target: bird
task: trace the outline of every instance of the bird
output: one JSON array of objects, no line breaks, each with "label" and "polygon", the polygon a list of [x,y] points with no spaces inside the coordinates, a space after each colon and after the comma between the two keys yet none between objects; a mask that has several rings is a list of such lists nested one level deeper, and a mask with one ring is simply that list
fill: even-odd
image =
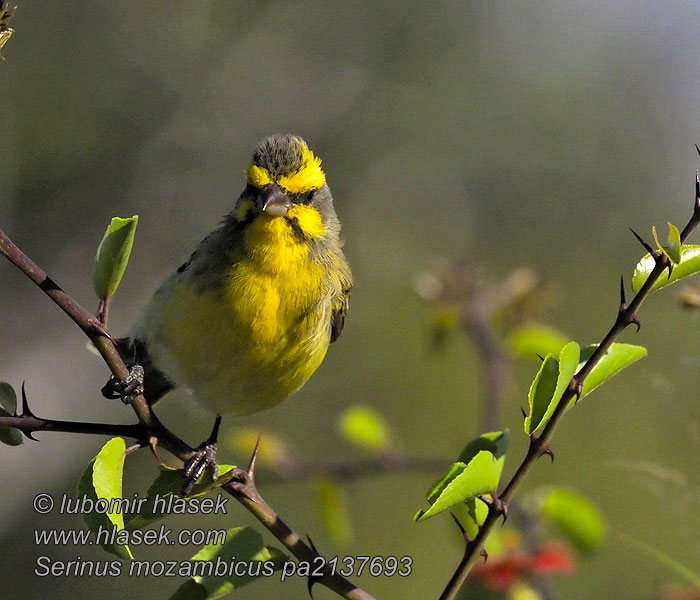
[{"label": "bird", "polygon": [[216,442],[222,415],[245,416],[275,406],[299,390],[322,363],[330,343],[337,341],[343,329],[353,283],[351,269],[343,251],[339,223],[322,163],[301,137],[289,134],[274,134],[259,142],[245,171],[245,188],[218,228],[206,236],[187,259],[157,290],[127,337],[117,340],[117,348],[131,369],[128,379],[119,381],[112,377],[102,390],[104,395],[128,401],[130,395],[142,393],[151,406],[176,387],[190,390],[194,398],[217,416],[210,438],[200,445],[185,466],[187,481],[182,494],[187,495],[205,470],[216,480]]}]

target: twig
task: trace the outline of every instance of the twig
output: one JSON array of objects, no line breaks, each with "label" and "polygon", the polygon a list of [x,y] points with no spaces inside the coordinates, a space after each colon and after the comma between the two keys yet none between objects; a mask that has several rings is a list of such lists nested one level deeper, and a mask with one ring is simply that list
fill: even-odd
[{"label": "twig", "polygon": [[463,317],[464,327],[477,349],[477,355],[484,369],[484,388],[481,395],[479,423],[479,431],[494,431],[500,427],[502,398],[511,369],[511,360],[502,349],[492,329],[489,311],[489,303],[491,299],[488,293],[482,293],[471,302]]},{"label": "twig", "polygon": [[110,311],[113,296],[109,296],[99,301],[98,305],[97,314],[96,316],[99,321],[104,327],[106,329],[108,326],[109,311]]},{"label": "twig", "polygon": [[[291,481],[298,482],[314,479],[332,479],[339,482],[349,482],[377,475],[408,473],[413,473],[417,471],[433,472],[445,467],[450,461],[446,458],[429,458],[414,456],[393,455],[389,457],[380,457],[357,461],[328,464],[317,463],[309,464],[295,463],[282,469],[261,466],[267,484],[283,483]],[[97,435],[109,435],[133,438],[141,442],[147,442],[150,432],[139,423],[132,424],[100,423],[48,419],[37,416],[31,413],[8,417],[0,417],[0,428],[16,428],[29,437],[31,433],[45,431]]]},{"label": "twig", "polygon": [[[17,247],[0,228],[0,253],[6,257],[37,285],[81,328],[94,344],[114,375],[123,380],[128,374],[128,370],[116,349],[110,336],[97,318],[83,308]],[[299,536],[286,525],[260,495],[251,476],[246,470],[236,469],[234,479],[222,487],[245,507],[298,559],[312,564],[317,555]],[[139,439],[145,429],[150,437],[156,437],[158,445],[185,462],[193,454],[194,450],[164,426],[158,419],[144,397],[140,395],[132,400],[131,404],[139,419],[139,424],[135,426],[124,426],[124,434]],[[341,596],[350,600],[375,600],[371,596],[326,566],[323,576],[318,581]],[[54,430],[68,431],[72,424],[62,421],[38,420],[30,423],[50,430],[53,423]],[[22,423],[15,420],[25,418],[21,417],[3,417],[0,423],[14,427],[31,425],[26,419]],[[94,433],[106,433],[110,425],[90,424],[82,423],[79,428],[81,433],[91,426],[102,430]],[[139,427],[139,431],[131,427]]]},{"label": "twig", "polygon": [[86,434],[106,435],[128,437],[140,440],[146,432],[139,424],[130,425],[126,424],[96,423],[45,419],[34,416],[22,416],[0,417],[0,428],[17,428],[30,438],[31,433],[42,431],[64,432]]},{"label": "twig", "polygon": [[335,481],[345,483],[372,476],[403,473],[411,473],[419,471],[430,472],[445,468],[450,463],[449,459],[402,456],[387,458],[381,457],[368,459],[361,461],[343,462],[332,464],[300,464],[296,463],[285,470],[267,467],[259,467],[265,475],[266,484],[292,481],[296,482],[314,479],[331,479]]},{"label": "twig", "polygon": [[[128,370],[121,358],[110,337],[98,319],[75,301],[72,297],[67,294],[39,267],[16,246],[0,228],[0,253],[4,256],[26,275],[43,291],[80,327],[93,343],[107,365],[115,376],[124,380],[128,375]],[[143,396],[139,396],[132,401],[132,405],[139,419],[149,430],[157,430],[161,434],[165,429],[157,419]],[[179,446],[181,451],[185,451],[186,445],[179,439],[179,444],[173,439],[173,446]]]},{"label": "twig", "polygon": [[[498,498],[489,508],[489,512],[476,537],[467,543],[464,555],[455,572],[441,595],[439,600],[453,600],[476,562],[487,538],[499,518],[504,516],[504,510],[536,460],[550,449],[549,442],[551,437],[567,408],[571,399],[580,395],[584,381],[614,341],[625,328],[632,324],[639,325],[637,310],[650,293],[652,288],[663,272],[670,268],[672,264],[666,255],[655,250],[642,241],[646,249],[655,259],[655,265],[645,282],[628,305],[625,301],[623,288],[619,310],[616,320],[599,345],[582,368],[572,379],[567,389],[542,432],[540,436],[531,436],[527,454]],[[693,213],[681,234],[682,244],[700,221],[700,177],[696,176],[696,195]]]}]

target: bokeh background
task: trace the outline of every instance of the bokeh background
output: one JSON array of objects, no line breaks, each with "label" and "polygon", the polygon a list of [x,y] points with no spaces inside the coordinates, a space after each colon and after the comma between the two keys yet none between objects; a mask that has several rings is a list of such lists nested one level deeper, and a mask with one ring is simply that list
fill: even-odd
[{"label": "bokeh background", "polygon": [[[257,140],[275,131],[299,133],[324,160],[357,283],[345,332],[317,374],[296,397],[272,411],[226,424],[225,436],[239,424],[271,431],[289,441],[298,456],[313,461],[360,460],[364,455],[338,439],[334,422],[345,407],[362,402],[382,411],[408,455],[452,459],[478,430],[478,393],[483,380],[473,348],[457,333],[438,352],[430,348],[431,311],[412,289],[413,278],[441,257],[462,261],[495,279],[522,265],[537,270],[556,291],[544,318],[583,344],[599,340],[615,316],[619,275],[630,276],[641,250],[626,228],[631,226],[648,235],[651,225],[683,224],[690,211],[700,135],[700,7],[693,3],[631,2],[183,2],[82,2],[25,1],[19,7],[0,71],[0,227],[85,307],[95,308],[90,276],[95,249],[111,216],[141,215],[132,259],[113,309],[111,331],[123,334],[159,283],[231,207],[243,186],[242,174]],[[695,570],[700,571],[700,374],[700,320],[679,307],[671,288],[644,305],[641,333],[625,332],[623,340],[647,345],[650,355],[572,410],[555,435],[556,462],[536,465],[524,488],[556,482],[584,492],[605,514],[612,531],[604,548],[555,585],[560,598],[652,598],[659,586],[682,579],[617,537],[616,531],[635,537]],[[32,574],[36,557],[107,559],[93,548],[36,548],[33,527],[81,527],[79,517],[42,517],[32,511],[35,493],[72,494],[79,474],[104,440],[97,437],[44,433],[40,442],[0,448],[0,578],[3,598],[167,597],[181,581],[161,579],[38,578]],[[436,473],[418,471],[361,479],[345,488],[355,528],[355,542],[339,548],[324,535],[309,485],[259,482],[266,498],[295,529],[310,534],[325,555],[412,555],[415,572],[407,579],[361,577],[359,583],[378,598],[436,598],[463,552],[447,515],[417,525],[411,521]],[[36,413],[53,418],[130,422],[127,409],[98,395],[108,371],[85,347],[84,337],[33,285],[7,263],[0,262],[0,377],[18,388],[24,379]],[[504,405],[504,424],[514,432],[505,473],[509,475],[527,447],[520,414],[537,362],[519,366]],[[194,445],[210,428],[210,416],[176,397],[160,408],[161,418]],[[247,598],[306,598],[305,580],[257,582],[238,593]],[[255,525],[247,514],[237,508],[221,519],[172,520],[173,527]],[[155,469],[149,456],[135,456],[129,483],[142,490]],[[316,586],[315,598],[335,597]],[[168,556],[189,557],[188,547]]]}]

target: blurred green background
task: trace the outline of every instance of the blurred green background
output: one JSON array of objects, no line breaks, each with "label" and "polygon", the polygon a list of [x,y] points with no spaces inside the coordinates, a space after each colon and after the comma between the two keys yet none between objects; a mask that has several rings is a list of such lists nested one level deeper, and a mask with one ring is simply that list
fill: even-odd
[{"label": "blurred green background", "polygon": [[[412,279],[442,256],[463,261],[495,279],[522,265],[536,269],[557,292],[545,319],[584,345],[599,340],[614,319],[620,273],[629,278],[641,250],[626,227],[648,234],[650,225],[683,224],[690,211],[700,135],[700,6],[693,3],[631,2],[180,2],[82,2],[21,2],[0,69],[1,228],[81,304],[95,309],[90,280],[94,251],[111,216],[141,215],[132,259],[112,312],[111,332],[123,334],[159,283],[232,206],[243,186],[243,171],[258,140],[275,131],[298,133],[324,160],[356,280],[346,330],[318,372],[296,397],[271,411],[225,425],[224,436],[238,425],[269,430],[290,441],[298,456],[316,462],[364,458],[335,435],[335,420],[345,407],[362,402],[383,412],[409,455],[453,459],[478,429],[477,402],[482,379],[474,350],[457,334],[438,353],[429,348],[431,312],[412,290]],[[700,572],[700,414],[698,318],[678,308],[673,287],[644,305],[641,333],[626,332],[621,340],[647,345],[650,356],[602,388],[567,417],[555,435],[556,463],[538,463],[525,488],[556,482],[582,491],[602,510],[613,529],[634,536]],[[37,578],[33,573],[36,556],[105,560],[108,556],[90,547],[37,548],[33,540],[33,527],[81,527],[80,518],[39,516],[30,504],[36,493],[72,494],[79,474],[104,441],[97,437],[46,433],[18,448],[0,448],[0,578],[3,598],[167,597],[181,581],[166,579]],[[297,531],[310,534],[324,555],[411,555],[414,569],[409,579],[361,577],[358,582],[377,598],[437,598],[463,552],[453,524],[446,515],[416,525],[411,521],[436,473],[420,471],[358,480],[347,487],[356,541],[341,548],[325,537],[308,485],[258,482],[266,498]],[[37,415],[62,419],[132,421],[127,409],[98,395],[108,371],[85,347],[84,336],[12,266],[0,261],[0,380],[26,386]],[[555,584],[561,598],[652,598],[657,588],[680,578],[611,534],[602,550]],[[537,362],[519,367],[506,399],[503,418],[514,434],[504,473],[510,475],[527,447],[520,414]],[[162,419],[193,445],[204,438],[212,418],[189,402],[175,398],[158,409]],[[245,598],[305,598],[306,582],[257,582],[238,593]],[[237,504],[225,518],[173,519],[172,527],[222,527],[253,523]],[[143,490],[155,464],[145,453],[135,458],[128,484]],[[167,556],[189,557],[193,549],[180,547]],[[336,597],[317,586],[316,599]],[[141,556],[163,558],[162,551],[150,549]],[[229,451],[228,462],[246,461]]]}]

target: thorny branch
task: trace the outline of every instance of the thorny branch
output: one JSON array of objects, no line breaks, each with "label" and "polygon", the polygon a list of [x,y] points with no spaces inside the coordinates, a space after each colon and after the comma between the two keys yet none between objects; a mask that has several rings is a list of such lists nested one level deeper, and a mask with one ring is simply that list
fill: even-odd
[{"label": "thorny branch", "polygon": [[[571,399],[580,395],[584,382],[592,370],[622,331],[629,325],[634,324],[639,328],[638,309],[664,271],[668,270],[670,275],[673,265],[667,255],[653,248],[633,232],[645,249],[655,259],[655,265],[641,288],[635,295],[631,302],[627,305],[622,285],[620,303],[616,320],[599,345],[582,368],[572,379],[565,393],[539,436],[531,436],[528,450],[523,460],[506,486],[490,505],[488,514],[478,533],[474,539],[467,542],[464,554],[455,572],[441,595],[439,600],[453,600],[456,596],[472,568],[481,555],[485,542],[498,519],[507,515],[508,504],[527,474],[538,458],[546,454],[551,455],[550,438],[567,409]],[[681,233],[681,243],[683,243],[700,222],[700,177],[696,173],[695,200],[692,215]]]},{"label": "thorny branch", "polygon": [[[192,456],[194,450],[161,423],[143,396],[139,395],[131,400],[131,405],[139,420],[139,424],[131,425],[81,423],[40,419],[30,412],[24,392],[22,415],[0,418],[0,427],[16,427],[30,437],[32,432],[45,430],[124,435],[135,438],[142,444],[159,445],[184,462]],[[82,307],[19,249],[0,228],[0,253],[8,259],[41,289],[80,327],[93,343],[105,362],[116,377],[123,379],[128,375],[128,370],[118,353],[111,338],[100,320]],[[233,478],[222,487],[253,514],[298,560],[312,563],[318,554],[287,526],[261,496],[255,484],[253,459],[249,469],[236,469]],[[324,569],[324,575],[315,580],[348,600],[374,600],[373,597],[328,567]]]}]

